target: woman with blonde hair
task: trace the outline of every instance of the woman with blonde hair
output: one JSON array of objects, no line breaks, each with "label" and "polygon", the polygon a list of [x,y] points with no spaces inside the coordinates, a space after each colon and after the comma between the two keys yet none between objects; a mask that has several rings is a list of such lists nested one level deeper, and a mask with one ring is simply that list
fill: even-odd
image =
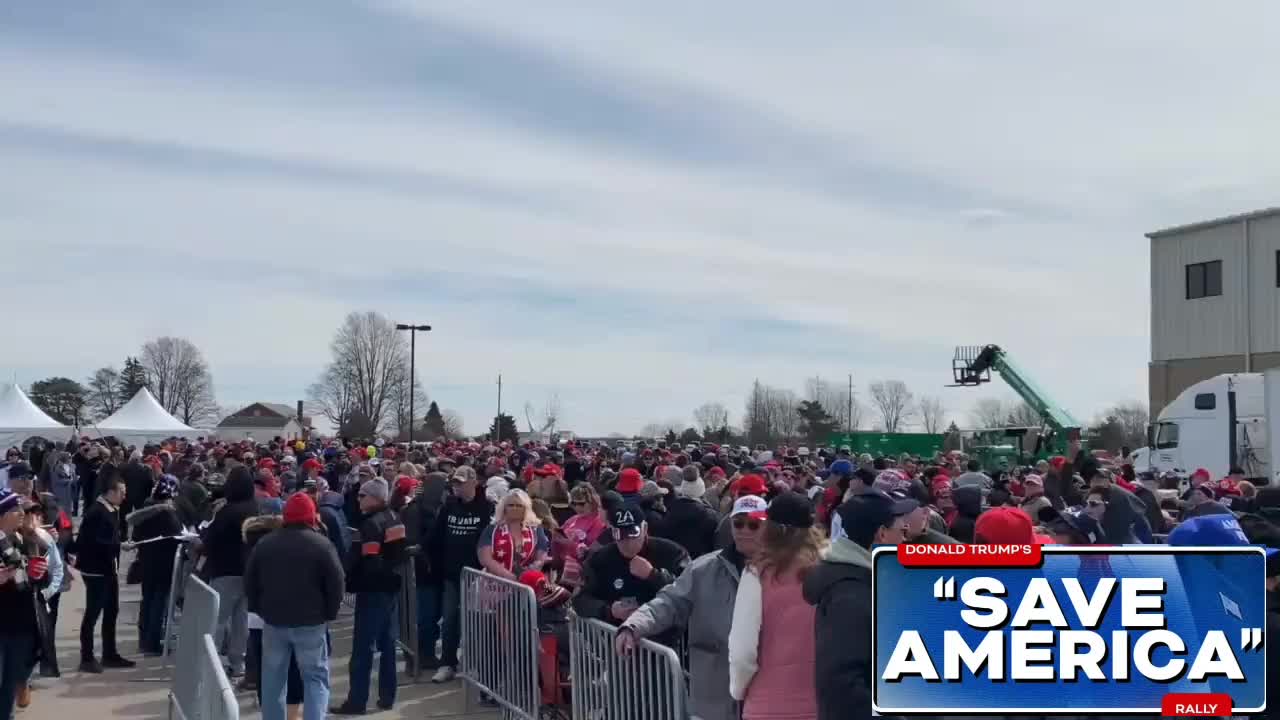
[{"label": "woman with blonde hair", "polygon": [[822,537],[814,525],[812,508],[806,496],[787,491],[774,499],[759,519],[765,520],[760,549],[751,567],[741,577],[734,606],[729,641],[730,694],[742,703],[742,720],[810,720],[817,716],[815,684],[815,610],[802,596],[803,579],[821,557]]},{"label": "woman with blonde hair", "polygon": [[548,558],[550,542],[541,521],[533,510],[532,501],[527,493],[519,489],[509,491],[497,502],[494,520],[481,534],[478,554],[482,567],[491,574],[514,581],[526,570],[540,570]]}]

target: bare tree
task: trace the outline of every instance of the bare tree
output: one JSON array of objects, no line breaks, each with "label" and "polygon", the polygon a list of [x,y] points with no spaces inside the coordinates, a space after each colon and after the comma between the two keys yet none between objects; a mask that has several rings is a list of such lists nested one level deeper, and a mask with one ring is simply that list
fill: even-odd
[{"label": "bare tree", "polygon": [[88,411],[94,416],[99,419],[109,416],[121,407],[128,399],[122,397],[122,388],[118,371],[112,365],[97,369],[88,380],[85,386],[88,392],[86,399]]},{"label": "bare tree", "polygon": [[394,379],[390,397],[391,420],[398,434],[407,434],[411,422],[421,422],[422,415],[415,419],[411,416],[413,412],[422,413],[429,404],[429,399],[418,378],[414,377],[411,383],[409,378],[410,366],[406,364]]},{"label": "bare tree", "polygon": [[307,393],[309,398],[321,415],[325,416],[335,428],[341,428],[347,425],[354,409],[355,391],[354,377],[347,368],[342,368],[331,362],[318,381],[309,386]]},{"label": "bare tree", "polygon": [[199,349],[187,339],[165,336],[148,342],[142,348],[141,363],[146,373],[148,387],[163,408],[187,424],[208,422],[216,411],[212,379],[207,363]]},{"label": "bare tree", "polygon": [[924,432],[932,434],[940,434],[946,425],[947,412],[941,399],[936,396],[926,396],[919,399],[919,413]]},{"label": "bare tree", "polygon": [[982,398],[970,409],[970,420],[974,427],[979,429],[988,428],[1003,427],[1008,417],[1009,411],[998,398]]},{"label": "bare tree", "polygon": [[891,433],[899,432],[904,424],[910,421],[914,414],[913,395],[904,382],[897,380],[876,381],[870,385],[869,390],[873,405],[879,416],[884,430]]},{"label": "bare tree", "polygon": [[398,421],[395,411],[397,392],[408,390],[409,346],[404,336],[396,331],[393,323],[381,314],[368,311],[350,313],[337,331],[331,344],[332,358],[318,382],[311,387],[311,398],[326,416],[336,422],[335,416],[349,421],[358,416],[378,431],[387,430]]},{"label": "bare tree", "polygon": [[839,428],[847,432],[852,432],[860,426],[862,419],[862,407],[857,391],[851,391],[848,381],[840,380],[834,381],[819,377],[806,379],[804,399],[820,403],[835,420],[839,421]]},{"label": "bare tree", "polygon": [[729,410],[719,402],[708,402],[694,409],[692,414],[696,424],[703,432],[708,434],[719,430],[728,426],[729,420]]},{"label": "bare tree", "polygon": [[1012,427],[1037,427],[1043,425],[1043,419],[1040,413],[1034,408],[1024,401],[1014,404],[1010,409],[1007,420],[1007,424]]},{"label": "bare tree", "polygon": [[446,409],[442,411],[442,416],[444,424],[445,436],[450,439],[454,439],[461,438],[464,433],[464,424],[462,416],[456,411]]},{"label": "bare tree", "polygon": [[1110,411],[1110,415],[1114,416],[1120,427],[1123,435],[1122,444],[1132,448],[1142,447],[1146,444],[1147,427],[1150,420],[1149,410],[1146,404],[1139,401],[1131,401],[1118,404]]},{"label": "bare tree", "polygon": [[665,436],[670,432],[674,432],[678,435],[682,430],[683,420],[674,418],[659,422],[649,422],[640,429],[639,436],[643,438],[661,438]]}]

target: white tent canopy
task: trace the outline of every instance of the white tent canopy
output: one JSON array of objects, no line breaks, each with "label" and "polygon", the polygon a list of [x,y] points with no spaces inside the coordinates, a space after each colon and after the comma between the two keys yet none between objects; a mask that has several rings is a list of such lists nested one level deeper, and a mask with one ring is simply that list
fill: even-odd
[{"label": "white tent canopy", "polygon": [[146,388],[142,388],[131,400],[113,414],[101,421],[84,427],[84,431],[92,431],[103,436],[113,436],[122,442],[128,444],[138,444],[161,441],[173,437],[195,437],[201,432],[186,425],[168,413]]},{"label": "white tent canopy", "polygon": [[54,420],[32,402],[17,384],[8,384],[0,388],[0,447],[18,446],[30,437],[39,437],[49,440],[64,440],[72,433],[73,429]]}]

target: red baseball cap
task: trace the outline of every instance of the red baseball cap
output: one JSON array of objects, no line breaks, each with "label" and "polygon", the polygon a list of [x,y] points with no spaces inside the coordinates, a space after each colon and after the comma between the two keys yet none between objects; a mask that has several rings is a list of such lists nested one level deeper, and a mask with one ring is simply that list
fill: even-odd
[{"label": "red baseball cap", "polygon": [[744,495],[751,495],[762,496],[766,494],[768,489],[765,481],[762,476],[755,474],[748,474],[738,479],[733,493],[735,497],[740,497]]},{"label": "red baseball cap", "polygon": [[643,477],[637,469],[633,468],[626,468],[621,471],[615,488],[618,493],[640,493],[644,483]]},{"label": "red baseball cap", "polygon": [[302,469],[306,470],[315,469],[323,469],[324,466],[321,462],[314,458],[308,458],[302,465]]},{"label": "red baseball cap", "polygon": [[412,495],[418,485],[418,481],[412,477],[404,475],[397,477],[395,488],[396,492],[405,495]]},{"label": "red baseball cap", "polygon": [[974,527],[975,543],[1014,544],[1032,544],[1036,543],[1033,525],[1029,516],[1021,510],[1008,507],[995,507],[979,515]]}]

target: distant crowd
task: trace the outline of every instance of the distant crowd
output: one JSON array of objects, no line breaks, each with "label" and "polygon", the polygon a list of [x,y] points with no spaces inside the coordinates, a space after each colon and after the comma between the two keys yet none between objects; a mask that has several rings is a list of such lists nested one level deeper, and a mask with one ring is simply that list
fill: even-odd
[{"label": "distant crowd", "polygon": [[[138,653],[159,654],[165,637],[171,578],[178,547],[187,546],[199,573],[220,595],[218,640],[228,673],[261,698],[264,719],[357,715],[396,704],[398,616],[405,567],[412,563],[417,603],[418,663],[438,683],[454,679],[460,651],[460,582],[465,567],[535,588],[543,631],[565,641],[570,612],[617,626],[617,652],[630,653],[642,637],[682,649],[689,674],[691,712],[704,720],[870,717],[870,552],[878,544],[927,543],[1261,545],[1280,549],[1280,488],[1256,487],[1234,470],[1227,476],[1143,476],[1072,447],[1066,455],[989,471],[961,453],[890,457],[856,456],[846,448],[639,444],[625,449],[598,444],[528,445],[451,441],[402,446],[334,439],[227,442],[177,439],[135,448],[85,437],[63,448],[39,442],[27,450],[9,449],[0,473],[0,663],[0,720],[31,703],[30,675],[60,675],[52,644],[60,599],[78,576],[86,591],[79,672],[131,667],[115,642],[120,581],[141,585]],[[355,627],[347,698],[329,706],[330,628],[346,592],[354,595]],[[1269,630],[1278,634],[1280,565],[1273,553],[1268,561]],[[379,684],[371,686],[376,657]]]}]

